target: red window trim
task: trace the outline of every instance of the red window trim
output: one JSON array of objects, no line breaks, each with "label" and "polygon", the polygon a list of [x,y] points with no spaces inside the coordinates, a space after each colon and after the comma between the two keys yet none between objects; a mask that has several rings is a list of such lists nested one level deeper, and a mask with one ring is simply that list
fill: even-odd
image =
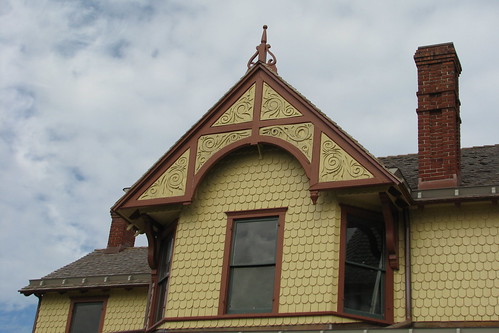
[{"label": "red window trim", "polygon": [[73,315],[74,308],[76,303],[103,302],[103,305],[100,320],[99,328],[99,332],[103,331],[105,316],[107,308],[107,304],[108,296],[97,296],[93,297],[70,297],[71,301],[66,328],[65,332],[68,333],[70,332]]},{"label": "red window trim", "polygon": [[273,208],[267,209],[242,211],[226,212],[227,218],[228,217],[225,240],[223,266],[222,273],[220,293],[218,313],[219,316],[232,316],[226,313],[229,284],[229,271],[230,257],[232,245],[232,240],[234,221],[235,219],[258,218],[277,216],[278,218],[278,228],[276,250],[276,262],[274,282],[274,288],[272,308],[272,313],[274,314],[278,313],[280,286],[283,247],[284,235],[284,230],[285,214],[288,208]]},{"label": "red window trim", "polygon": [[[167,299],[170,281],[171,273],[172,266],[174,261],[174,251],[176,238],[177,220],[171,226],[160,232],[159,240],[157,238],[157,251],[154,255],[156,263],[156,269],[153,269],[151,273],[151,279],[152,281],[150,291],[150,303],[148,313],[149,313],[148,317],[149,326],[152,326],[164,319],[167,305]],[[168,281],[166,287],[166,293],[162,296],[166,298],[163,303],[164,310],[163,314],[163,318],[155,318],[158,311],[157,307],[158,307],[160,294],[158,296],[159,271],[160,263],[158,262],[162,257],[159,251],[163,250],[162,245],[163,241],[173,232],[172,249],[172,254],[170,267],[170,271]]]},{"label": "red window trim", "polygon": [[[369,220],[375,220],[382,221],[387,228],[386,222],[383,218],[382,212],[380,213],[352,206],[342,204],[341,206],[340,253],[338,291],[338,314],[348,317],[353,317],[361,319],[365,318],[371,321],[376,318],[354,314],[351,314],[344,311],[344,292],[345,272],[346,250],[346,242],[347,216],[350,214],[365,218]],[[393,290],[394,286],[393,279],[393,270],[389,265],[387,252],[385,255],[385,265],[386,269],[385,274],[385,293],[384,316],[383,321],[393,322],[394,315],[393,306]]]}]

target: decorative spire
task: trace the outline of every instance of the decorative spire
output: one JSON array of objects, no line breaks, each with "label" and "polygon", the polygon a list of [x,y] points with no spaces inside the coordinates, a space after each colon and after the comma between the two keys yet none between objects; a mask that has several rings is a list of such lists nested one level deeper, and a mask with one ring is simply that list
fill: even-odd
[{"label": "decorative spire", "polygon": [[[259,62],[266,64],[270,69],[277,73],[276,65],[277,61],[275,56],[270,50],[270,46],[267,42],[267,35],[266,31],[267,29],[267,25],[263,25],[263,31],[260,45],[257,46],[256,49],[257,50],[247,63],[248,70]],[[272,57],[267,62],[267,54],[268,54]]]}]

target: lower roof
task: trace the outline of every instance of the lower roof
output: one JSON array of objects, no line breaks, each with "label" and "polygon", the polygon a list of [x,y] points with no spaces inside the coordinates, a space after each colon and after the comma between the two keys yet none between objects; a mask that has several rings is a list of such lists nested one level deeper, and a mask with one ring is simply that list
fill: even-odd
[{"label": "lower roof", "polygon": [[111,251],[108,249],[98,249],[75,261],[39,279],[31,280],[29,285],[19,290],[19,292],[28,295],[35,293],[42,293],[51,291],[92,289],[99,288],[133,287],[149,285],[151,277],[151,272],[147,262],[147,247],[132,247],[130,248],[125,248],[120,251]]}]

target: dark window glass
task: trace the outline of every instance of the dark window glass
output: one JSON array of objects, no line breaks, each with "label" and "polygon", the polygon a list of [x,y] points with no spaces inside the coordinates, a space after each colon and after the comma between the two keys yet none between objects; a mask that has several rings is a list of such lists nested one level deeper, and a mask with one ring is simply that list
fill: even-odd
[{"label": "dark window glass", "polygon": [[276,249],[277,237],[278,217],[269,217],[271,218],[247,219],[234,220],[230,268],[229,295],[228,294],[227,313],[258,313],[271,312],[272,308],[276,259]]},{"label": "dark window glass", "polygon": [[262,267],[242,267],[232,268],[231,273],[231,279],[229,289],[229,296],[228,305],[231,313],[263,313],[272,311],[272,302],[274,286],[274,282],[275,266],[264,266]]},{"label": "dark window glass", "polygon": [[101,318],[103,307],[103,302],[77,302],[79,303],[74,303],[72,316],[71,319],[71,324],[70,333],[98,333],[99,331]]},{"label": "dark window glass", "polygon": [[377,221],[363,219],[355,216],[349,215],[347,219],[346,242],[345,282],[344,289],[344,305],[345,311],[350,313],[382,318],[384,314],[384,292],[385,270],[384,245],[384,231],[383,224]]},{"label": "dark window glass", "polygon": [[174,233],[169,233],[163,240],[161,244],[160,254],[160,258],[158,270],[157,296],[157,300],[155,317],[155,321],[158,321],[163,318],[164,312],[166,305],[166,299],[168,290],[168,285],[170,273],[170,269],[172,258],[173,251],[173,247]]}]

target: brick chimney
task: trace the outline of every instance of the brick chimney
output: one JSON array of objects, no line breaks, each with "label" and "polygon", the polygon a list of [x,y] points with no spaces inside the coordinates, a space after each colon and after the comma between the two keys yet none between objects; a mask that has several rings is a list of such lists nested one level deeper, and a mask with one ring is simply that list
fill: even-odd
[{"label": "brick chimney", "polygon": [[135,242],[134,231],[132,230],[127,230],[128,224],[124,219],[115,213],[111,211],[111,218],[112,218],[107,247],[109,249],[117,249],[118,251],[123,248],[129,247],[133,247]]},{"label": "brick chimney", "polygon": [[418,118],[418,185],[418,189],[442,188],[459,186],[460,180],[460,162],[461,158],[460,149],[460,108],[458,78],[462,70],[453,43],[442,44],[419,47],[414,56],[418,74],[418,106],[417,110]]}]

